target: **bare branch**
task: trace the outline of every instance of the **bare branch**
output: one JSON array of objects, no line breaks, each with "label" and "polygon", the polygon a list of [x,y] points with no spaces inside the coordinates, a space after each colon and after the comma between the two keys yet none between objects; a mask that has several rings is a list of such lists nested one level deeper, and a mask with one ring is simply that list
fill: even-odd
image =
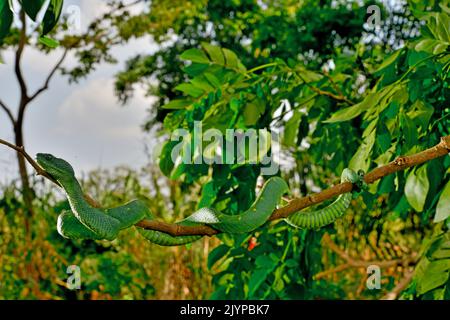
[{"label": "bare branch", "polygon": [[21,65],[20,65],[23,52],[27,40],[26,35],[26,20],[25,13],[22,9],[20,13],[20,18],[22,25],[20,32],[20,37],[15,57],[15,73],[20,87],[22,98],[24,101],[28,100],[27,86],[22,72]]},{"label": "bare branch", "polygon": [[34,100],[37,96],[46,90],[47,90],[50,82],[55,73],[59,68],[65,59],[67,55],[68,51],[68,49],[66,48],[63,53],[61,57],[52,69],[45,81],[43,86],[36,91],[29,99],[29,101],[30,101]]},{"label": "bare branch", "polygon": [[[320,95],[322,95],[327,96],[337,101],[344,102],[353,106],[354,102],[343,95],[341,94],[337,95],[331,92],[322,90],[309,84],[298,72],[293,73],[303,82],[314,92]],[[331,78],[329,78],[333,84],[335,82],[332,82]]]},{"label": "bare branch", "polygon": [[403,277],[398,283],[391,291],[381,298],[381,300],[395,300],[404,289],[408,286],[411,281],[413,277],[414,273],[413,271],[407,271]]},{"label": "bare branch", "polygon": [[37,174],[42,176],[46,178],[59,186],[62,186],[52,177],[43,169],[34,160],[29,154],[25,152],[25,150],[23,146],[17,146],[8,142],[4,140],[0,139],[0,144],[2,144],[11,148],[15,150],[24,156],[25,158],[35,170]]},{"label": "bare branch", "polygon": [[0,106],[6,113],[11,122],[12,122],[13,126],[15,125],[15,120],[10,108],[2,101],[0,99]]}]

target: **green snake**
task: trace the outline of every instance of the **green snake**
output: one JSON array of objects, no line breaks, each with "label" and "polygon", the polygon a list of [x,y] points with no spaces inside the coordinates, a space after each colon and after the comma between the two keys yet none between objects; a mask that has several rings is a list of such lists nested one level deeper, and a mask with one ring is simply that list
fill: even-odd
[{"label": "green snake", "polygon": [[[72,166],[66,161],[49,154],[38,153],[36,157],[38,164],[61,185],[65,192],[70,205],[71,211],[63,211],[57,218],[57,230],[64,238],[75,239],[112,240],[116,238],[121,230],[129,228],[144,219],[151,220],[156,219],[146,205],[141,200],[134,200],[118,207],[106,209],[96,208],[90,205],[85,199],[81,186],[76,178]],[[201,208],[188,217],[176,223],[181,226],[190,226],[207,225],[221,232],[232,233],[249,233],[265,224],[284,194],[290,191],[287,184],[281,177],[272,177],[266,181],[257,197],[249,209],[237,215],[228,215],[211,208]],[[317,211],[304,213],[298,212],[286,219],[288,223],[296,227],[309,229],[321,227],[332,222],[345,212],[350,203],[351,193],[342,194],[332,205]],[[203,235],[181,236],[174,236],[160,231],[137,228],[140,234],[153,243],[164,246],[183,245],[200,239]],[[361,183],[363,176],[349,169],[345,169],[341,177],[341,181],[349,181],[353,183]]]},{"label": "green snake", "polygon": [[[352,197],[352,193],[348,192],[340,195],[333,203],[322,209],[314,211],[300,212],[296,212],[284,220],[292,226],[304,229],[318,229],[335,221],[345,213],[350,204]],[[341,175],[341,182],[350,182],[356,184],[359,189],[364,189],[366,186],[363,179],[364,173],[361,169],[357,173],[351,169],[345,168]]]}]

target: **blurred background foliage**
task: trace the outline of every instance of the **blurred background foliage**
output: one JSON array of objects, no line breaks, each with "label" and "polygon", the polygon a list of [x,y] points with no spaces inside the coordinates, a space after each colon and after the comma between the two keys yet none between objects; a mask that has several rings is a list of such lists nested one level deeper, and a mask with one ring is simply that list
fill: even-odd
[{"label": "blurred background foliage", "polygon": [[[32,223],[32,237],[27,239],[24,228],[23,204],[20,200],[20,190],[15,183],[2,187],[2,199],[0,203],[0,267],[0,299],[194,299],[206,298],[212,289],[210,282],[211,277],[206,267],[207,254],[218,242],[214,239],[205,239],[188,247],[180,247],[166,248],[151,244],[140,236],[134,228],[120,234],[120,238],[112,242],[104,241],[65,241],[56,231],[55,225],[57,214],[68,207],[68,203],[61,194],[41,179],[34,179],[34,185],[39,192],[34,203],[38,216]],[[130,199],[139,198],[147,202],[150,208],[168,220],[178,219],[184,214],[191,212],[195,205],[196,197],[194,193],[185,193],[178,183],[165,179],[155,167],[150,166],[138,173],[126,168],[119,168],[113,171],[99,171],[91,172],[82,179],[85,190],[107,206],[116,206]],[[81,290],[70,290],[66,288],[67,268],[71,265],[80,265],[82,286]],[[159,191],[169,185],[171,190]]]},{"label": "blurred background foliage", "polygon": [[[221,1],[156,1],[147,2],[148,11],[131,15],[128,5],[118,1],[110,1],[111,11],[92,23],[83,35],[65,35],[63,23],[49,34],[61,46],[75,51],[80,64],[63,72],[72,81],[82,81],[101,61],[114,62],[109,49],[132,38],[149,35],[160,45],[157,51],[146,56],[130,57],[125,69],[116,76],[116,96],[125,104],[137,86],[144,86],[149,94],[158,98],[143,121],[143,130],[157,129],[163,141],[172,130],[182,127],[192,131],[194,121],[202,120],[204,128],[267,129],[281,134],[281,176],[288,181],[294,196],[303,196],[326,188],[336,182],[344,166],[369,170],[392,160],[397,156],[415,153],[437,144],[440,137],[449,134],[449,9],[447,1],[395,1],[377,4],[381,10],[381,24],[374,29],[367,25],[369,1],[267,1],[245,0]],[[447,156],[382,179],[353,202],[346,215],[334,224],[317,231],[294,230],[282,222],[273,222],[251,234],[238,236],[222,235],[183,247],[163,248],[147,243],[130,228],[113,242],[93,241],[67,241],[57,234],[55,224],[57,214],[68,205],[63,196],[39,179],[33,179],[35,215],[31,221],[25,216],[20,185],[16,182],[0,187],[0,299],[201,299],[365,299],[398,298],[448,299],[450,295],[449,264],[450,160]],[[262,183],[260,176],[261,165],[176,165],[169,159],[174,143],[165,143],[160,150],[159,166],[152,161],[139,173],[125,168],[87,173],[82,179],[85,192],[107,207],[121,204],[133,198],[143,199],[158,217],[170,222],[178,220],[202,206],[211,206],[233,215],[247,209],[255,198],[255,191]],[[72,292],[65,287],[67,265],[78,264],[82,270],[82,290]],[[381,290],[368,290],[366,266],[370,263],[382,265]],[[3,46],[16,46],[18,32],[13,30],[4,39]],[[31,225],[31,232],[27,234],[24,227]],[[54,50],[38,44],[42,50]]]}]

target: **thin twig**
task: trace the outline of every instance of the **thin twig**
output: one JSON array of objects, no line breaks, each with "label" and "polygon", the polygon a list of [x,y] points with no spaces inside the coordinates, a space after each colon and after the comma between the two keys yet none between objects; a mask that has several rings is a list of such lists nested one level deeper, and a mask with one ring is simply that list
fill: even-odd
[{"label": "thin twig", "polygon": [[23,51],[25,47],[27,39],[26,38],[26,20],[25,13],[22,9],[20,12],[20,18],[22,25],[20,32],[20,36],[18,46],[15,57],[15,72],[20,88],[24,100],[28,100],[27,90],[27,86],[22,72],[20,63],[22,58]]},{"label": "thin twig", "polygon": [[407,271],[403,277],[393,289],[380,299],[383,300],[395,300],[404,289],[408,286],[411,281],[413,277],[414,273],[413,271]]},{"label": "thin twig", "polygon": [[34,161],[34,160],[25,150],[23,146],[17,146],[8,142],[4,140],[0,139],[0,144],[1,144],[5,145],[15,150],[24,156],[25,158],[35,170],[37,174],[42,176],[61,187],[61,186],[58,181],[57,181],[51,176],[42,168],[40,167],[38,163]]},{"label": "thin twig", "polygon": [[55,73],[59,68],[65,59],[67,55],[68,51],[68,49],[66,48],[63,53],[61,57],[52,69],[45,81],[43,86],[36,91],[30,98],[29,96],[29,102],[33,100],[40,94],[44,91],[47,90],[50,82]]},{"label": "thin twig", "polygon": [[14,127],[15,123],[15,120],[10,108],[2,101],[0,99],[0,106],[6,113],[8,117],[13,125]]},{"label": "thin twig", "polygon": [[306,81],[298,72],[293,73],[302,81],[314,92],[320,95],[328,96],[329,97],[335,100],[345,102],[351,105],[352,105],[355,103],[343,95],[337,95],[331,92],[325,91],[313,86]]}]

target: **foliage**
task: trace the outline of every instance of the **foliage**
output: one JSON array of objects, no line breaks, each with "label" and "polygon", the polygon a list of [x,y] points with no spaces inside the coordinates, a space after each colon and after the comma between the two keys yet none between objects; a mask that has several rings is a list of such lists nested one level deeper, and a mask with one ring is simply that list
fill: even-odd
[{"label": "foliage", "polygon": [[[195,1],[173,1],[168,7],[166,1],[152,1],[149,13],[142,14],[141,23],[153,22],[150,34],[163,46],[153,54],[143,56],[139,55],[129,60],[126,69],[117,76],[116,91],[120,99],[126,102],[131,95],[135,84],[142,83],[148,88],[148,92],[160,98],[151,109],[158,112],[157,119],[150,119],[146,124],[148,129],[155,121],[162,121],[166,112],[160,108],[167,100],[179,97],[180,93],[172,88],[183,82],[186,78],[181,65],[173,62],[178,58],[179,53],[193,47],[197,47],[204,42],[210,43],[233,50],[245,65],[261,65],[271,61],[273,57],[284,59],[300,59],[317,67],[324,63],[338,52],[347,48],[353,48],[363,34],[363,26],[366,10],[363,4],[352,3],[350,9],[343,1],[334,6],[332,1],[322,1],[320,6],[316,5],[316,1],[265,1],[263,6],[257,0],[223,1]],[[148,83],[149,78],[157,81]],[[121,28],[128,28],[125,22]]]},{"label": "foliage", "polygon": [[[448,14],[444,12],[433,12],[422,16],[427,22],[421,37],[391,54],[383,63],[377,63],[367,51],[361,55],[357,47],[355,51],[336,57],[336,68],[328,73],[308,68],[303,64],[290,59],[286,62],[278,58],[271,63],[250,70],[227,49],[203,43],[200,49],[188,49],[179,56],[192,62],[183,69],[189,79],[174,89],[183,92],[183,98],[171,101],[162,107],[171,111],[164,119],[164,128],[170,132],[179,127],[193,131],[193,122],[202,120],[203,128],[234,129],[263,128],[274,130],[276,125],[284,129],[283,143],[297,159],[297,171],[302,172],[304,188],[308,191],[308,181],[323,189],[327,184],[322,178],[333,173],[338,174],[348,163],[350,168],[367,170],[387,163],[397,156],[419,152],[438,143],[440,137],[449,134],[448,104],[449,94],[448,70],[449,66],[448,35]],[[308,284],[307,277],[321,269],[321,254],[312,255],[321,238],[319,233],[310,234],[288,230],[281,223],[258,231],[255,235],[261,245],[251,252],[244,247],[249,237],[222,236],[223,244],[210,254],[210,264],[223,258],[220,270],[215,276],[216,289],[213,298],[314,298],[316,284]],[[439,196],[449,182],[444,173],[449,171],[450,163],[446,157],[383,179],[370,186],[370,192],[363,194],[365,211],[374,210],[381,198],[384,204],[375,224],[381,225],[392,219],[408,220],[414,212],[423,213],[418,217],[425,237],[437,207],[445,206],[446,198]],[[219,165],[180,165],[174,167],[170,157],[173,145],[169,141],[163,149],[160,165],[171,177],[189,184],[201,180],[204,186],[200,202],[201,206],[212,206],[232,214],[246,210],[255,196],[241,190],[253,190],[261,167],[247,164]],[[358,58],[373,69],[369,76],[373,81],[364,84],[365,88],[361,93],[354,89],[357,77],[365,77],[364,73],[354,74],[353,66]],[[360,225],[362,235],[377,232],[379,238],[384,231]],[[290,101],[291,109],[284,108],[283,99]],[[447,213],[436,220],[445,220],[449,210],[444,209]],[[277,109],[286,115],[276,118]],[[441,223],[440,227],[444,232],[448,228]],[[316,181],[320,167],[322,171]]]},{"label": "foliage", "polygon": [[[195,299],[206,298],[210,292],[209,277],[204,260],[204,251],[214,244],[214,240],[207,240],[194,244],[189,248],[163,248],[150,244],[133,230],[122,233],[119,239],[111,243],[104,241],[67,241],[58,234],[55,227],[57,214],[68,207],[67,201],[54,188],[42,183],[42,179],[33,179],[33,185],[38,194],[34,204],[37,211],[37,217],[32,224],[33,236],[31,240],[27,239],[24,230],[24,205],[19,196],[20,190],[15,184],[3,186],[0,204],[0,299],[182,299],[186,298]],[[168,220],[176,218],[175,213],[191,210],[193,201],[188,199],[194,195],[185,195],[186,201],[178,203],[172,208],[168,208],[166,203],[175,202],[181,190],[176,184],[172,184],[171,190],[160,190],[153,184],[164,185],[164,180],[155,169],[151,168],[136,172],[126,168],[118,168],[113,171],[95,171],[81,179],[84,188],[98,200],[108,206],[114,206],[138,197],[147,202],[152,209]],[[81,272],[81,290],[70,290],[65,286],[69,275],[66,271],[69,265],[79,265]]]},{"label": "foliage", "polygon": [[[203,129],[267,129],[281,134],[280,144],[284,161],[278,174],[288,181],[295,196],[310,194],[333,184],[344,167],[369,170],[392,161],[396,157],[415,153],[437,144],[441,136],[449,135],[450,10],[444,1],[411,1],[395,14],[404,20],[396,25],[392,17],[375,36],[383,38],[380,42],[367,40],[371,34],[363,27],[367,4],[350,3],[350,9],[340,2],[321,0],[321,7],[314,1],[152,1],[149,10],[133,16],[121,1],[111,1],[111,11],[92,23],[82,35],[66,35],[64,22],[34,45],[46,53],[56,48],[54,38],[61,48],[74,50],[80,64],[64,71],[73,82],[84,78],[100,61],[115,62],[110,50],[113,46],[149,34],[162,46],[155,53],[130,59],[125,70],[117,75],[116,92],[125,103],[136,84],[157,79],[147,89],[158,97],[158,117],[146,122],[162,121],[166,135],[181,127],[193,133],[195,121],[202,121]],[[32,239],[27,238],[24,228],[24,206],[15,185],[2,188],[3,195],[0,204],[0,298],[147,299],[151,298],[276,299],[299,299],[380,298],[393,289],[411,269],[405,265],[383,268],[382,291],[365,288],[366,269],[348,268],[337,274],[343,258],[321,242],[325,233],[349,255],[365,261],[393,261],[414,258],[414,278],[401,297],[407,299],[449,299],[449,221],[450,157],[443,157],[383,178],[352,202],[350,211],[334,224],[320,230],[306,231],[293,229],[280,220],[247,235],[222,235],[187,247],[163,249],[148,244],[129,229],[115,242],[67,241],[59,237],[54,227],[57,214],[69,206],[52,192],[35,187],[39,196],[34,200],[38,215],[32,222]],[[259,157],[256,165],[248,162],[231,164],[182,164],[172,162],[171,154],[177,144],[170,140],[161,147],[158,167],[169,179],[160,176],[153,167],[150,173],[118,172],[95,172],[84,179],[84,190],[108,208],[135,198],[143,199],[158,217],[170,222],[179,220],[197,208],[208,205],[232,215],[246,210],[254,200],[263,163]],[[2,49],[18,44],[18,30],[10,27],[12,18],[5,3],[0,5]],[[74,293],[65,288],[65,268],[70,264],[80,264],[85,273],[82,291]],[[61,1],[51,1],[40,35],[48,32],[57,18]],[[22,1],[28,16],[33,17],[43,2]],[[184,150],[196,151],[193,144],[186,143]]]},{"label": "foliage", "polygon": [[[62,11],[63,0],[51,0],[45,9],[41,24],[41,33],[42,39],[46,39],[44,36],[50,32],[57,24]],[[10,31],[11,25],[13,21],[13,16],[14,8],[11,1],[2,1],[0,5],[0,43],[7,36]],[[36,21],[38,14],[45,2],[44,0],[23,0],[21,4],[22,8],[26,15],[34,21]]]}]

